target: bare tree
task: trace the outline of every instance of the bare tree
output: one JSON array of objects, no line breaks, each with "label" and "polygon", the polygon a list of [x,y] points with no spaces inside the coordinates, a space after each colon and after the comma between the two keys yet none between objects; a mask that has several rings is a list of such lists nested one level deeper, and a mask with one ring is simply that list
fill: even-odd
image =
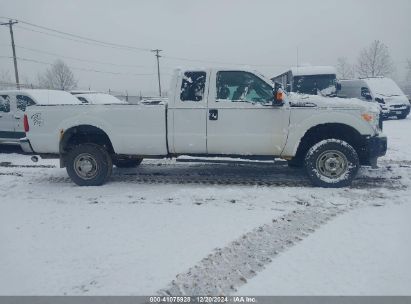
[{"label": "bare tree", "polygon": [[15,84],[10,75],[10,72],[7,70],[1,70],[0,73],[0,88],[4,89],[15,88]]},{"label": "bare tree", "polygon": [[74,89],[77,85],[77,81],[76,81],[72,72],[68,66],[61,60],[56,60],[53,64],[50,69],[47,69],[43,75],[39,75],[39,85],[44,88],[62,90],[66,91]]},{"label": "bare tree", "polygon": [[339,57],[337,60],[337,70],[338,78],[343,79],[355,78],[355,73],[354,66],[348,62],[347,58],[345,57]]},{"label": "bare tree", "polygon": [[378,40],[374,40],[369,47],[362,50],[358,59],[357,67],[357,71],[360,76],[364,77],[385,76],[391,74],[394,70],[394,66],[389,53],[388,48],[385,44]]}]

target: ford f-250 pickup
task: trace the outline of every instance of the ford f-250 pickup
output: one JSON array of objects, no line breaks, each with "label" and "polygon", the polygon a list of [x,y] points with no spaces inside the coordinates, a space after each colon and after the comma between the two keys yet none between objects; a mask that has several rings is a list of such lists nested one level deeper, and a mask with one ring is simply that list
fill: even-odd
[{"label": "ford f-250 pickup", "polygon": [[156,105],[95,105],[91,104],[71,105],[38,105],[27,108],[24,119],[26,137],[19,142],[26,152],[38,154],[42,157],[59,157],[61,167],[66,167],[68,174],[75,183],[82,186],[101,185],[109,179],[114,164],[118,167],[131,167],[139,165],[143,158],[175,157],[181,155],[210,156],[227,156],[284,158],[293,166],[304,166],[309,178],[315,185],[325,187],[341,187],[350,185],[361,165],[375,165],[378,157],[385,154],[388,140],[382,133],[382,120],[377,106],[352,99],[348,101],[308,95],[285,95],[281,88],[258,73],[250,70],[216,69],[194,69],[190,70],[176,70],[172,78],[168,103]]}]

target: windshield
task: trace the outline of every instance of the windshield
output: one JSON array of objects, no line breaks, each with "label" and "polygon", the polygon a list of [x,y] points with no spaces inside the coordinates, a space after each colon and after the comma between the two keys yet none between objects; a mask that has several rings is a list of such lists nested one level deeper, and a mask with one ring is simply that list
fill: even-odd
[{"label": "windshield", "polygon": [[404,96],[404,94],[402,91],[394,81],[388,78],[369,78],[371,79],[366,79],[366,82],[373,93],[388,97],[395,96]]},{"label": "windshield", "polygon": [[329,75],[313,75],[295,76],[294,79],[293,91],[299,93],[317,95],[318,91],[321,91],[330,87],[334,87],[336,80],[336,75],[331,74]]}]

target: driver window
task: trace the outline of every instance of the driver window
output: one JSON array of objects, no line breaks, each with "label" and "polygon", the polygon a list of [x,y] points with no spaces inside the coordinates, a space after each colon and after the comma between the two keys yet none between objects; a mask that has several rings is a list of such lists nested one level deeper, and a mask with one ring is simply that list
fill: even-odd
[{"label": "driver window", "polygon": [[238,71],[221,71],[217,73],[216,87],[217,91],[216,102],[224,102],[228,101],[233,102],[240,102],[263,103],[271,102],[273,97],[273,88],[268,84],[253,74],[248,72]]},{"label": "driver window", "polygon": [[10,112],[10,99],[8,95],[1,95],[0,98],[0,112],[4,112],[6,113]]}]

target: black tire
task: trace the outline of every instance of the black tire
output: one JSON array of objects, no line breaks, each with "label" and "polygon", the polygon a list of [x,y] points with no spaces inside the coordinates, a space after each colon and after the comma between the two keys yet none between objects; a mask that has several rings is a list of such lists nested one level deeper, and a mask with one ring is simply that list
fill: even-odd
[{"label": "black tire", "polygon": [[400,119],[405,119],[406,118],[408,114],[404,114],[406,113],[398,115],[397,114],[397,118]]},{"label": "black tire", "polygon": [[105,183],[111,175],[113,166],[111,158],[107,151],[102,147],[95,144],[88,143],[79,145],[72,149],[66,156],[66,169],[68,174],[73,181],[75,183],[80,186],[99,186]]},{"label": "black tire", "polygon": [[140,165],[143,160],[143,158],[140,158],[136,159],[118,159],[113,161],[113,163],[116,167],[121,168],[134,168]]},{"label": "black tire", "polygon": [[319,142],[309,149],[305,158],[305,167],[309,178],[314,185],[327,188],[337,188],[349,186],[352,182],[356,175],[360,166],[358,154],[353,147],[344,141],[336,139],[327,139]]}]

